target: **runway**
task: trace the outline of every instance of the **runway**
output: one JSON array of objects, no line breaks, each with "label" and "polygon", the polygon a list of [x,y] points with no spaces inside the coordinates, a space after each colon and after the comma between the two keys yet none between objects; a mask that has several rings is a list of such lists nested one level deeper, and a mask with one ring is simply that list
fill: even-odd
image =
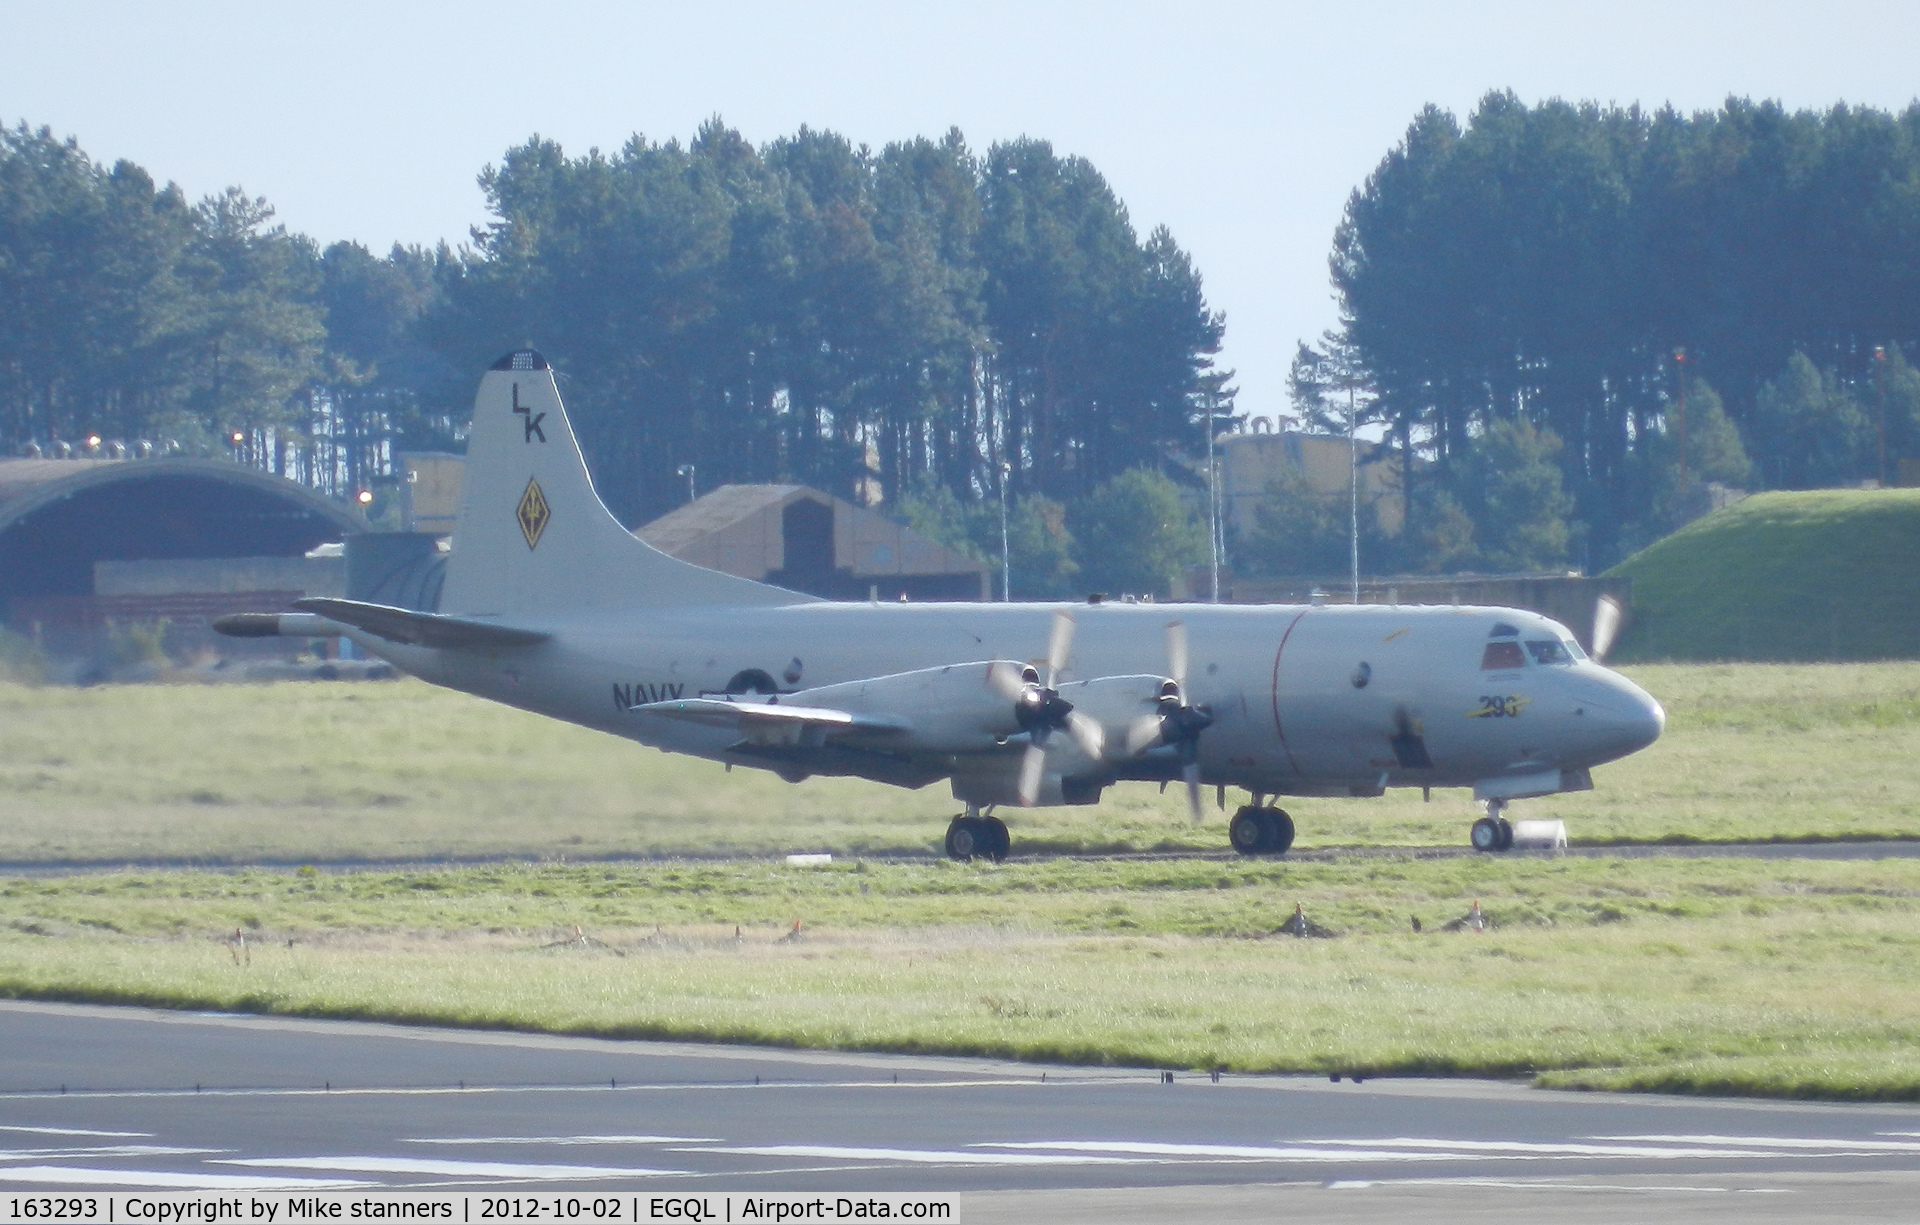
[{"label": "runway", "polygon": [[1920,1187],[1920,1108],[1539,1092],[1514,1083],[1415,1079],[1352,1081],[1201,1074],[1014,1064],[983,1060],[639,1042],[0,1001],[0,1187],[11,1189],[480,1189],[955,1193],[967,1220],[1270,1220],[1282,1214],[1351,1222],[1471,1213],[1476,1220],[1765,1219],[1910,1220]]},{"label": "runway", "polygon": [[[517,854],[427,859],[352,859],[252,860],[234,863],[157,859],[0,862],[0,878],[53,878],[127,871],[239,872],[256,870],[287,871],[310,867],[327,873],[454,870],[504,865],[631,866],[726,865],[781,862],[785,856],[618,855],[573,857],[548,861]],[[1862,860],[1920,858],[1920,838],[1901,839],[1667,843],[1636,842],[1573,846],[1555,851],[1515,849],[1496,858],[1724,858]],[[1297,848],[1282,856],[1258,860],[1270,863],[1302,862],[1329,863],[1357,860],[1467,858],[1485,854],[1463,843],[1446,845]],[[1013,859],[1019,862],[1082,861],[1152,862],[1198,860],[1227,863],[1248,861],[1232,850],[1156,851],[1022,852],[1016,838]],[[876,853],[842,855],[843,859],[885,864],[927,864],[945,862],[943,854]]]}]

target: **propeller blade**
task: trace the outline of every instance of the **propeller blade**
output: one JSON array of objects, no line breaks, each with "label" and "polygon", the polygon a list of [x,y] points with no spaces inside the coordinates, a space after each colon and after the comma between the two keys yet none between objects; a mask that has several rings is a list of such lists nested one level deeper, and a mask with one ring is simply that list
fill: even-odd
[{"label": "propeller blade", "polygon": [[1162,729],[1161,717],[1156,714],[1142,716],[1132,721],[1127,730],[1126,746],[1129,755],[1136,756],[1152,747],[1158,742]]},{"label": "propeller blade", "polygon": [[1067,715],[1067,729],[1077,744],[1087,756],[1097,761],[1103,756],[1105,744],[1105,731],[1097,721],[1075,710]]},{"label": "propeller blade", "polygon": [[1610,595],[1602,595],[1597,602],[1594,615],[1591,654],[1596,661],[1604,661],[1618,633],[1623,617],[1624,609],[1618,600]]},{"label": "propeller blade", "polygon": [[990,666],[987,675],[988,684],[999,695],[1009,701],[1017,701],[1026,687],[1019,667],[1006,661],[997,661]]},{"label": "propeller blade", "polygon": [[1188,660],[1188,649],[1186,629],[1183,621],[1176,620],[1168,623],[1166,631],[1170,676],[1180,688],[1184,701]]},{"label": "propeller blade", "polygon": [[1023,806],[1030,807],[1037,801],[1046,755],[1045,750],[1041,745],[1030,743],[1026,749],[1022,762],[1018,785],[1018,794]]},{"label": "propeller blade", "polygon": [[1064,610],[1055,613],[1047,656],[1048,667],[1047,688],[1053,688],[1059,673],[1064,669],[1068,659],[1075,627],[1073,616]]},{"label": "propeller blade", "polygon": [[1203,821],[1203,811],[1201,797],[1200,767],[1197,761],[1189,761],[1183,766],[1182,775],[1186,785],[1191,820],[1196,826]]}]

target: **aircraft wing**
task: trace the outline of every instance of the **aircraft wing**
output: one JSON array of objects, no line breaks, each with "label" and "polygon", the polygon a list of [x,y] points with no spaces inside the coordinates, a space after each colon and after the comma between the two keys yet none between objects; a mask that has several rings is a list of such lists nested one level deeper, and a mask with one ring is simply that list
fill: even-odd
[{"label": "aircraft wing", "polygon": [[873,713],[858,713],[824,707],[792,705],[763,701],[739,701],[722,698],[688,698],[638,705],[632,708],[634,712],[714,726],[736,728],[746,732],[784,728],[818,728],[824,731],[903,732],[910,729],[908,721],[898,716]]},{"label": "aircraft wing", "polygon": [[551,636],[543,632],[516,628],[482,620],[458,617],[328,597],[313,597],[294,601],[294,607],[398,643],[445,649],[487,651],[527,647],[546,641]]}]

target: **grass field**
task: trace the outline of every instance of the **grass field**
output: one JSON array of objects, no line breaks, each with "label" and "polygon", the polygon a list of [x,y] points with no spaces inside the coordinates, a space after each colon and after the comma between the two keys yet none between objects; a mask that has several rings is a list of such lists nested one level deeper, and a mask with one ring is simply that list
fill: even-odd
[{"label": "grass field", "polygon": [[1920,489],[1764,492],[1702,518],[1628,559],[1609,573],[1633,578],[1633,619],[1614,655],[1621,661],[1676,660],[1834,661],[1913,658],[1920,646]]},{"label": "grass field", "polygon": [[[931,852],[954,806],[940,788],[913,793],[831,779],[791,787],[759,773],[692,762],[413,684],[0,690],[0,861],[317,861],[493,855],[539,861],[401,870],[187,869],[0,878],[0,995],[652,1036],[1252,1070],[1527,1075],[1558,1085],[1920,1100],[1920,862],[1370,857],[1324,861],[1017,859],[1001,866],[862,858],[889,851]],[[1670,707],[1668,735],[1651,750],[1597,772],[1597,792],[1521,804],[1519,814],[1565,816],[1576,841],[1920,836],[1920,663],[1879,665],[1641,667],[1631,673]],[[1069,849],[1224,847],[1223,819],[1189,827],[1175,797],[1121,787],[1101,807],[1014,814],[1017,846]],[[1474,812],[1462,793],[1422,804],[1416,794],[1375,801],[1292,802],[1304,846],[1456,843]],[[760,855],[760,860],[564,863],[568,856]],[[1338,939],[1272,937],[1298,903]],[[1438,931],[1478,898],[1498,926],[1486,933]],[[829,868],[789,868],[767,852],[834,850]]]},{"label": "grass field", "polygon": [[[640,1036],[1243,1070],[1533,1075],[1550,1084],[1889,1098],[1920,1097],[1920,997],[1909,972],[1920,945],[1920,863],[1476,859],[1298,864],[1214,861],[850,864],[821,869],[762,864],[494,867],[338,875],[296,871],[118,873],[0,884],[0,994]],[[1270,936],[1297,904],[1342,935],[1321,941]],[[1477,898],[1497,926],[1486,933],[1438,931]],[[229,937],[236,928],[249,935],[244,962]]]},{"label": "grass field", "polygon": [[[396,683],[0,689],[0,862],[287,862],[504,856],[543,859],[829,851],[841,854],[934,853],[956,804],[940,784],[913,793],[854,780],[814,779],[792,786],[764,773],[662,754],[624,741],[409,681]],[[1920,663],[1809,666],[1647,666],[1628,670],[1669,708],[1668,732],[1652,749],[1596,771],[1596,791],[1519,804],[1518,815],[1562,816],[1579,842],[1920,836]],[[1019,847],[1031,850],[1225,849],[1225,815],[1211,808],[1202,827],[1188,825],[1180,798],[1140,783],[1111,788],[1101,806],[1008,813]],[[1302,847],[1459,844],[1476,811],[1465,791],[1442,791],[1423,804],[1418,792],[1397,791],[1380,800],[1289,800]]]}]

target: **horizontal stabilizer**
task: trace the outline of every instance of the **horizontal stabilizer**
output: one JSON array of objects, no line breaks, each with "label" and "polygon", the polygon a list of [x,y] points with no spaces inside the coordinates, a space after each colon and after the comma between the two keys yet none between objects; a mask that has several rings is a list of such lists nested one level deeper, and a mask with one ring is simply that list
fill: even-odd
[{"label": "horizontal stabilizer", "polygon": [[314,597],[295,601],[295,607],[396,643],[454,650],[489,651],[527,647],[548,640],[547,633],[504,626],[491,622],[327,597]]},{"label": "horizontal stabilizer", "polygon": [[909,729],[908,721],[897,716],[849,712],[830,708],[789,705],[763,701],[736,701],[723,698],[688,698],[638,705],[630,708],[636,712],[713,726],[744,729],[782,725],[818,727],[830,731],[901,732]]}]

